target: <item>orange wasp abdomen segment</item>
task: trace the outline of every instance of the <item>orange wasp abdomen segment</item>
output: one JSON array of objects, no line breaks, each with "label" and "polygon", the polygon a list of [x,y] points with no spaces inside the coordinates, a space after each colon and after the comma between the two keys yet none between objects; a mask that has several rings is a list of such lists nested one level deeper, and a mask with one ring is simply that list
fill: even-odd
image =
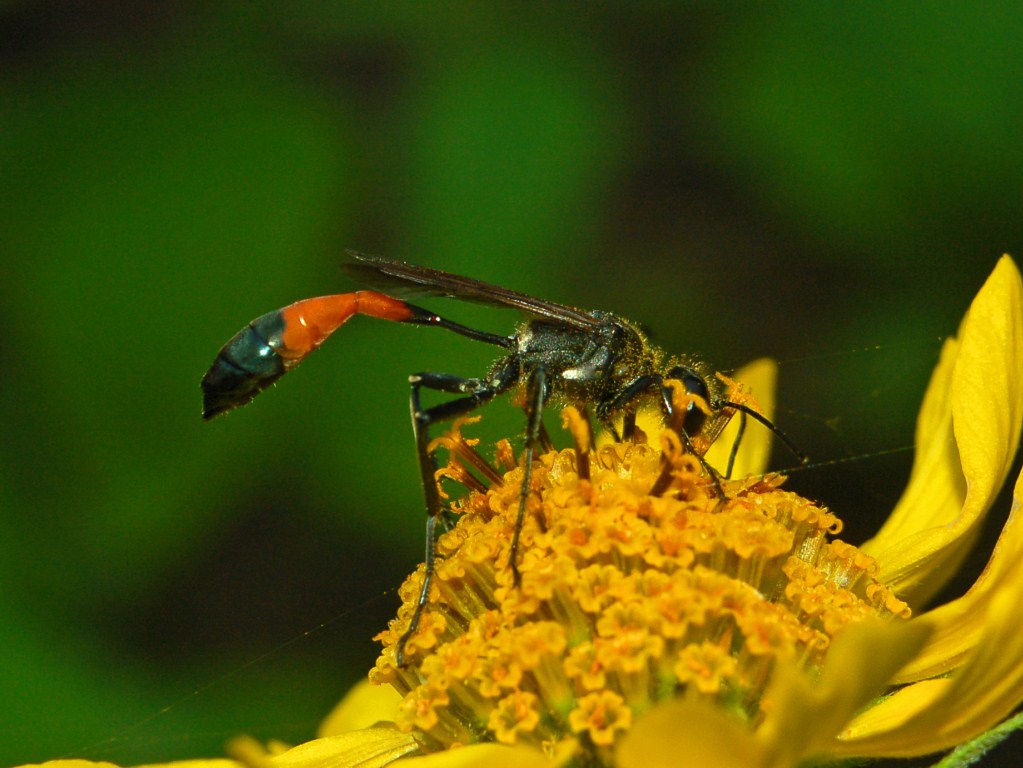
[{"label": "orange wasp abdomen segment", "polygon": [[358,291],[351,293],[330,295],[299,301],[280,310],[283,327],[278,343],[273,345],[288,367],[296,364],[325,341],[330,335],[356,313],[398,322],[410,320],[413,316],[413,310],[406,302],[372,291]]}]

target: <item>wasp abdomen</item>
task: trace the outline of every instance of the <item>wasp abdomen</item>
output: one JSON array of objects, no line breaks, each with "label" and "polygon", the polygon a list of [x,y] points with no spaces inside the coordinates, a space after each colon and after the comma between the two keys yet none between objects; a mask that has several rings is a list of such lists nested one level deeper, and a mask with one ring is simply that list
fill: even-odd
[{"label": "wasp abdomen", "polygon": [[208,419],[247,403],[310,354],[353,315],[362,314],[399,322],[427,323],[439,318],[406,302],[372,291],[358,291],[303,300],[255,319],[224,345],[201,384],[204,395],[203,417]]},{"label": "wasp abdomen", "polygon": [[284,327],[282,313],[278,310],[262,316],[251,322],[223,346],[202,381],[203,401],[203,417],[208,420],[226,411],[248,402],[283,375],[288,370],[277,350]]}]

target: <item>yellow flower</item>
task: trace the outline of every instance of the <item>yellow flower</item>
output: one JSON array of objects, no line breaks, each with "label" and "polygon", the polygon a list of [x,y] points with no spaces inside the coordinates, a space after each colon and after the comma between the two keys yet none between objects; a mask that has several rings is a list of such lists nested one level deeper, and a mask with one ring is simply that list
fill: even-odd
[{"label": "yellow flower", "polygon": [[[385,647],[368,683],[356,688],[322,724],[320,738],[288,750],[239,741],[230,750],[240,763],[261,768],[380,767],[403,757],[401,767],[600,765],[640,768],[681,765],[779,768],[854,758],[907,757],[943,751],[995,728],[1023,699],[1023,634],[1016,629],[1023,596],[1023,529],[1011,515],[981,577],[967,594],[947,604],[919,613],[962,562],[1009,470],[1023,420],[1023,289],[1014,263],[1004,256],[972,305],[956,338],[947,341],[924,400],[917,428],[915,465],[905,495],[876,537],[859,548],[838,539],[842,523],[833,513],[784,489],[777,475],[762,475],[768,437],[751,429],[736,460],[741,479],[723,481],[724,499],[671,433],[645,428],[655,443],[604,443],[590,452],[585,424],[571,409],[565,414],[578,449],[545,454],[536,461],[519,558],[520,584],[514,585],[508,559],[522,473],[506,443],[499,447],[494,467],[485,463],[457,427],[442,440],[452,459],[443,474],[476,489],[455,505],[459,522],[438,539],[438,564],[422,623],[406,645],[407,666],[396,665],[395,645],[408,628],[423,578],[423,566],[399,590],[404,604],[380,639]],[[767,413],[774,367],[762,362],[742,373]],[[712,466],[725,466],[730,441],[727,431],[707,455]],[[666,460],[672,483],[662,495],[649,494]]]}]

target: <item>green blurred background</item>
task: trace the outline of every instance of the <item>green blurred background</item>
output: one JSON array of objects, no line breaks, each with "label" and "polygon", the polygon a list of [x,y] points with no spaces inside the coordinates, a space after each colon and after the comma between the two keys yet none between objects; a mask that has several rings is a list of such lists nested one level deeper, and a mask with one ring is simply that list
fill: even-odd
[{"label": "green blurred background", "polygon": [[[299,741],[376,657],[372,637],[396,607],[392,589],[420,558],[423,517],[407,413],[407,373],[431,369],[473,375],[490,362],[491,349],[437,332],[359,319],[254,406],[207,425],[201,421],[198,382],[220,345],[251,318],[297,299],[347,289],[337,264],[345,246],[446,269],[580,306],[612,309],[647,324],[663,347],[700,354],[726,370],[766,353],[782,360],[779,422],[817,461],[840,461],[793,476],[791,487],[822,499],[849,521],[849,540],[863,540],[897,499],[911,460],[905,451],[848,462],[844,458],[906,447],[940,337],[951,332],[1001,252],[1023,255],[1023,13],[1016,2],[957,8],[942,4],[777,5],[727,8],[666,3],[586,4],[307,3],[231,2],[158,4],[111,1],[0,3],[0,351],[0,763],[69,755],[127,763],[216,754],[234,733]],[[430,306],[460,321],[507,333],[518,318],[508,313],[438,301]],[[502,403],[479,430],[489,441],[520,423]]]}]

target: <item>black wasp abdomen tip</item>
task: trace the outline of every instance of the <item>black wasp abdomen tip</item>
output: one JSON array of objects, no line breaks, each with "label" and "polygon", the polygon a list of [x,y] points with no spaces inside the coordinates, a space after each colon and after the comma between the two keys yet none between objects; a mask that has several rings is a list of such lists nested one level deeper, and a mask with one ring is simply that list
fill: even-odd
[{"label": "black wasp abdomen tip", "polygon": [[221,357],[214,364],[203,379],[201,385],[203,393],[203,418],[208,421],[223,413],[246,404],[283,375],[284,371],[283,365],[277,360],[276,365],[266,366],[258,372],[245,371]]},{"label": "black wasp abdomen tip", "polygon": [[222,348],[201,382],[203,394],[203,418],[207,421],[225,412],[246,404],[285,373],[284,361],[268,339],[278,338],[283,330],[283,320],[279,310],[258,318],[240,331]]},{"label": "black wasp abdomen tip", "polygon": [[203,405],[202,416],[204,420],[208,421],[225,412],[246,402],[239,399],[237,391],[232,388],[224,388],[217,385],[225,383],[216,376],[217,366],[215,365],[204,378],[201,385],[203,393]]}]

